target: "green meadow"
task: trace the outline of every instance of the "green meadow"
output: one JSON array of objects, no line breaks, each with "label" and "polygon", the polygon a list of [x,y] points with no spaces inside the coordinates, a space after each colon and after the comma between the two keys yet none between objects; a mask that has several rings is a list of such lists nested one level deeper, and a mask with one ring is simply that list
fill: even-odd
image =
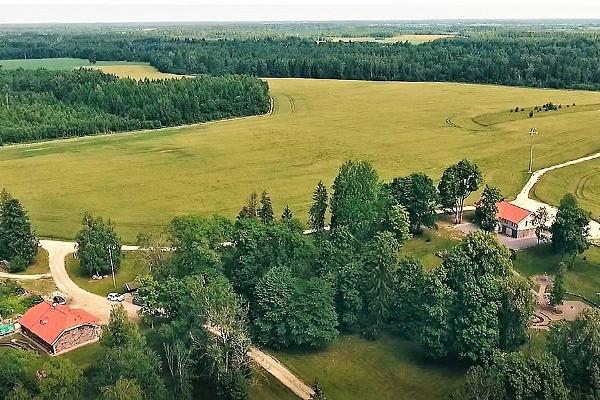
[{"label": "green meadow", "polygon": [[[535,167],[541,168],[591,153],[600,148],[600,136],[594,134],[597,124],[596,104],[600,104],[600,93],[444,83],[413,83],[290,79],[268,79],[275,107],[272,115],[177,128],[11,146],[0,149],[0,182],[24,203],[39,234],[47,237],[74,238],[85,210],[112,219],[124,241],[133,241],[138,232],[157,230],[175,216],[191,213],[205,215],[216,213],[234,217],[251,191],[267,190],[272,196],[277,214],[287,203],[298,217],[305,219],[313,188],[321,178],[329,187],[341,164],[350,158],[371,160],[384,180],[422,170],[437,180],[445,167],[467,156],[480,165],[488,183],[499,186],[507,197],[515,195],[527,179],[530,128],[535,125],[541,134],[537,137]],[[550,112],[543,116],[530,118],[523,112],[517,117],[509,111],[517,106],[527,108],[550,101],[556,104],[577,104],[581,109]],[[476,123],[487,117],[488,125]]]},{"label": "green meadow", "polygon": [[[91,66],[88,60],[75,58],[45,58],[43,59],[22,59],[0,60],[0,64],[3,68],[10,69],[17,69],[19,68],[35,70],[33,69],[64,70]],[[98,61],[95,66],[122,65],[131,64],[124,61]]]},{"label": "green meadow", "polygon": [[595,159],[552,171],[544,175],[539,182],[534,188],[533,195],[540,200],[554,204],[558,204],[567,191],[575,195],[581,206],[592,213],[592,219],[600,220],[600,159]]},{"label": "green meadow", "polygon": [[120,77],[128,77],[134,79],[142,79],[146,78],[153,79],[161,79],[178,78],[183,77],[180,75],[163,73],[147,63],[120,61],[97,61],[94,65],[90,64],[88,60],[75,58],[48,58],[44,59],[22,59],[0,60],[0,66],[6,69],[16,69],[20,68],[27,69],[67,70],[81,68],[89,68],[102,70],[103,72],[116,75]]}]

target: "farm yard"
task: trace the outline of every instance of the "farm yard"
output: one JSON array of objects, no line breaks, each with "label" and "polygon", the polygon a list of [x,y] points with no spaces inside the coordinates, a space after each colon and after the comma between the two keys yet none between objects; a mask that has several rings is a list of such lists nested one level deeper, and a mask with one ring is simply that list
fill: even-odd
[{"label": "farm yard", "polygon": [[174,216],[192,213],[206,215],[217,213],[230,217],[235,215],[250,192],[266,190],[272,194],[276,213],[287,204],[300,219],[305,219],[312,189],[321,178],[328,186],[342,162],[350,158],[371,160],[386,180],[421,169],[437,180],[444,168],[462,158],[469,157],[479,164],[488,182],[500,187],[506,196],[515,195],[526,180],[529,148],[529,130],[533,122],[541,133],[537,139],[534,166],[539,168],[585,155],[600,146],[600,138],[589,134],[595,125],[595,111],[559,112],[540,118],[511,120],[485,127],[472,121],[474,117],[503,111],[508,115],[516,103],[524,107],[547,102],[584,105],[600,103],[600,94],[591,92],[529,89],[465,84],[371,82],[289,79],[268,79],[274,104],[273,115],[169,129],[12,146],[0,149],[0,177],[8,189],[23,201],[39,234],[48,237],[73,238],[84,210],[110,217],[116,224],[124,240],[132,242],[139,231],[158,229]]}]

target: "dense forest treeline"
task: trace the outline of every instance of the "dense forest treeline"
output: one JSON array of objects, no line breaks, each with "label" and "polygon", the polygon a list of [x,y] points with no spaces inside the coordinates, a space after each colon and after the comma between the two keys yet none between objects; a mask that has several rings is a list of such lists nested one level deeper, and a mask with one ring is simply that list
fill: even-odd
[{"label": "dense forest treeline", "polygon": [[9,143],[142,129],[165,127],[227,118],[260,114],[268,111],[269,105],[268,85],[257,78],[234,75],[223,77],[202,76],[194,79],[143,80],[122,79],[96,71],[83,69],[75,71],[0,71],[0,89],[3,93],[0,111],[0,138],[3,143]]},{"label": "dense forest treeline", "polygon": [[518,31],[496,32],[491,31],[470,36],[436,41],[416,46],[408,43],[385,44],[371,43],[318,42],[313,39],[296,37],[276,38],[213,40],[182,38],[158,34],[146,35],[121,33],[97,34],[34,34],[6,35],[0,46],[0,59],[23,58],[68,57],[88,58],[92,60],[120,60],[149,62],[163,72],[222,75],[231,74],[245,74],[264,77],[294,77],[371,80],[446,81],[596,90],[600,88],[600,44],[595,33],[557,32],[522,32]]}]

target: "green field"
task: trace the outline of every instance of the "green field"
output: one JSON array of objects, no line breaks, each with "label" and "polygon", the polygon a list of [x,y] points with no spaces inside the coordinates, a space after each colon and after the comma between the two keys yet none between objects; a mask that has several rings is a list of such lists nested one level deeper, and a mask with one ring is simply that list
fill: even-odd
[{"label": "green field", "polygon": [[[49,70],[65,70],[83,67],[89,67],[90,65],[89,61],[85,59],[69,58],[48,58],[44,59],[22,59],[0,60],[0,65],[6,69],[15,69],[19,68],[28,69],[39,69],[41,68]],[[98,61],[95,65],[99,67],[109,65],[126,65],[131,63],[123,61]]]},{"label": "green field", "polygon": [[464,370],[456,366],[445,366],[438,362],[428,360],[416,344],[386,335],[375,341],[369,341],[356,336],[343,336],[324,350],[311,353],[275,352],[275,356],[302,379],[309,383],[318,379],[327,397],[331,399],[392,400],[420,400],[445,399],[461,384]]},{"label": "green field", "polygon": [[124,292],[123,284],[134,281],[137,276],[146,272],[145,268],[139,258],[138,252],[124,252],[124,257],[119,268],[117,273],[115,274],[116,288],[113,284],[112,276],[101,280],[92,280],[89,275],[82,270],[78,259],[76,259],[69,255],[66,259],[66,268],[67,272],[73,281],[81,288],[85,290],[101,296],[105,296],[111,292],[116,292],[120,293]]},{"label": "green field", "polygon": [[542,201],[552,204],[557,204],[567,191],[575,195],[581,206],[592,213],[592,219],[600,220],[600,159],[595,159],[549,172],[542,177],[539,182],[534,188],[532,192],[534,196]]},{"label": "green field", "polygon": [[[40,235],[72,239],[79,228],[82,215],[86,211],[112,219],[124,241],[133,241],[138,232],[158,229],[175,216],[190,213],[206,215],[218,213],[231,217],[235,216],[250,192],[266,190],[271,193],[277,214],[287,204],[304,220],[312,191],[319,179],[330,185],[340,165],[350,157],[371,160],[384,180],[421,170],[438,180],[444,167],[468,156],[481,166],[488,182],[499,186],[507,197],[516,194],[527,179],[530,119],[508,120],[486,127],[474,122],[473,118],[492,113],[507,112],[511,107],[541,104],[550,101],[555,103],[600,104],[600,93],[441,83],[415,83],[282,79],[269,79],[274,103],[274,115],[147,132],[84,138],[6,147],[0,150],[0,180],[28,209],[35,228]],[[588,154],[600,148],[600,136],[596,135],[597,111],[559,112],[534,120],[539,132],[535,166],[539,168]]]},{"label": "green field", "polygon": [[157,69],[147,63],[141,63],[121,61],[99,61],[95,64],[91,65],[88,60],[72,58],[50,58],[48,59],[24,59],[0,60],[0,64],[3,68],[10,69],[15,69],[19,68],[28,69],[66,70],[78,68],[90,68],[102,70],[103,72],[116,75],[120,77],[129,77],[133,79],[141,79],[145,78],[154,79],[162,79],[179,78],[183,76],[179,75],[159,72]]}]

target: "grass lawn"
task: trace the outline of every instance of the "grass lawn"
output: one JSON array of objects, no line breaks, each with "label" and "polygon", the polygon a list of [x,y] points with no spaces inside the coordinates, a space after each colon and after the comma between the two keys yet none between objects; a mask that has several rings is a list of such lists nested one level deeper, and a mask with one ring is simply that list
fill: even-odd
[{"label": "grass lawn", "polygon": [[26,270],[21,273],[25,274],[44,274],[49,272],[49,262],[48,255],[48,251],[39,246],[37,256],[33,263],[29,266],[28,266]]},{"label": "grass lawn", "polygon": [[60,356],[62,357],[68,359],[80,368],[84,370],[88,369],[99,357],[102,348],[99,342],[95,342],[97,343],[90,344],[71,351]]},{"label": "grass lawn", "polygon": [[56,286],[52,278],[42,278],[44,279],[28,280],[21,280],[19,284],[29,292],[41,295],[43,296],[52,294],[53,292],[57,290]]},{"label": "grass lawn", "polygon": [[124,283],[134,281],[137,276],[146,272],[142,264],[139,259],[139,254],[136,252],[124,252],[124,256],[119,269],[115,276],[116,284],[116,288],[114,287],[112,277],[107,278],[100,280],[93,280],[81,269],[79,260],[67,255],[66,264],[66,268],[69,275],[76,284],[83,289],[101,296],[105,296],[111,292],[118,292],[120,293],[124,291],[123,286]]},{"label": "grass lawn", "polygon": [[261,369],[257,369],[254,373],[254,384],[251,389],[250,396],[250,400],[298,400],[299,398],[292,392],[271,375],[267,372]]},{"label": "grass lawn", "polygon": [[[0,151],[0,181],[26,208],[39,235],[73,239],[85,211],[113,219],[123,240],[132,242],[139,232],[159,229],[175,216],[192,213],[204,215],[221,214],[234,218],[251,191],[267,190],[272,195],[275,212],[279,214],[287,203],[298,218],[305,220],[314,187],[320,179],[330,186],[341,164],[350,158],[371,160],[384,180],[421,170],[437,180],[448,165],[467,156],[478,163],[488,183],[499,187],[506,196],[516,195],[527,179],[530,119],[511,120],[485,127],[472,121],[475,117],[516,107],[546,103],[600,104],[600,93],[444,83],[419,83],[289,79],[268,79],[274,103],[274,114],[267,116],[146,132],[82,138],[4,147]],[[536,150],[536,167],[540,168],[585,155],[600,148],[600,136],[596,135],[597,111],[556,112],[535,121],[540,134]]]},{"label": "grass lawn", "polygon": [[[600,290],[600,248],[592,246],[581,256],[577,257],[573,268],[570,268],[570,258],[565,259],[569,266],[567,274],[567,291],[582,295],[591,300],[598,302],[600,299],[597,294]],[[527,276],[547,274],[554,275],[561,260],[561,256],[552,252],[550,245],[542,245],[517,252],[515,267],[518,271]]]},{"label": "grass lawn", "polygon": [[[570,192],[575,196],[582,207],[592,213],[592,218],[596,220],[600,220],[600,159],[591,160],[549,172],[542,177],[537,185],[533,189],[532,194],[537,198],[547,203],[557,205],[566,192]],[[590,150],[599,150],[595,148]]]},{"label": "grass lawn", "polygon": [[435,254],[441,251],[448,250],[458,243],[460,239],[457,232],[450,227],[441,224],[437,230],[424,229],[423,234],[414,236],[402,246],[401,255],[406,256],[411,255],[422,260],[425,267],[430,270],[437,268],[442,263],[442,259]]},{"label": "grass lawn", "polygon": [[421,400],[446,399],[461,383],[464,372],[463,368],[444,366],[432,361],[428,361],[420,348],[413,343],[389,336],[385,336],[375,341],[368,341],[356,336],[343,336],[324,350],[311,353],[275,352],[276,357],[308,384],[318,379],[328,398],[335,399],[385,400],[400,399]]}]

